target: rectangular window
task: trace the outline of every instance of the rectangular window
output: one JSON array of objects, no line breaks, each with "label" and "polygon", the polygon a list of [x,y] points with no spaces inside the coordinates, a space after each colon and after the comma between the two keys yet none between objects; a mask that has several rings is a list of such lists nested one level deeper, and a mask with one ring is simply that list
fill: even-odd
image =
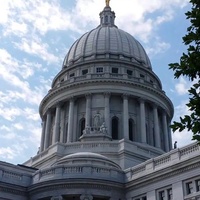
[{"label": "rectangular window", "polygon": [[134,75],[133,74],[133,71],[129,70],[127,70],[127,74],[130,76]]},{"label": "rectangular window", "polygon": [[145,75],[141,74],[140,73],[140,78],[145,78]]},{"label": "rectangular window", "polygon": [[141,198],[143,199],[141,200],[147,200],[146,196]]},{"label": "rectangular window", "polygon": [[196,183],[196,188],[197,192],[200,191],[200,180],[197,180]]},{"label": "rectangular window", "polygon": [[88,69],[84,69],[83,71],[82,69],[82,75],[86,75],[88,73]]},{"label": "rectangular window", "polygon": [[160,191],[159,194],[159,200],[164,200],[165,198],[165,191]]},{"label": "rectangular window", "polygon": [[99,67],[97,68],[96,69],[96,73],[103,73],[103,67]]},{"label": "rectangular window", "polygon": [[168,199],[166,200],[172,200],[173,198],[172,189],[168,189],[167,191]]},{"label": "rectangular window", "polygon": [[75,73],[70,74],[70,77],[74,77],[75,75]]},{"label": "rectangular window", "polygon": [[118,74],[118,68],[112,68],[112,73]]},{"label": "rectangular window", "polygon": [[187,184],[186,182],[186,193],[189,194],[193,193],[193,183],[192,182],[188,182]]}]

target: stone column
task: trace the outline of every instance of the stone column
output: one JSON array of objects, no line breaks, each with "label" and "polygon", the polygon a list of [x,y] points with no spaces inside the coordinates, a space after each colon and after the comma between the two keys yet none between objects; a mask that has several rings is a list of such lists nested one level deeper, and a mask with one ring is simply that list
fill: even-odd
[{"label": "stone column", "polygon": [[60,120],[61,110],[61,106],[59,103],[56,108],[56,109],[55,124],[53,132],[53,143],[54,143],[58,142],[59,138],[60,130]]},{"label": "stone column", "polygon": [[93,196],[91,195],[81,195],[80,198],[80,200],[93,200]]},{"label": "stone column", "polygon": [[145,121],[146,123],[145,108],[145,104],[144,99],[140,99],[140,127],[141,137],[141,141],[142,143],[146,143],[147,142],[146,133],[146,125]]},{"label": "stone column", "polygon": [[67,143],[70,142],[72,142],[73,136],[73,121],[74,107],[74,98],[71,98],[70,101],[69,106],[69,110],[68,125],[68,132],[67,139]]},{"label": "stone column", "polygon": [[155,139],[155,146],[159,148],[161,147],[161,141],[159,128],[158,113],[157,107],[155,104],[153,108],[154,121],[154,125]]},{"label": "stone column", "polygon": [[51,124],[51,119],[52,115],[51,117],[51,112],[50,109],[47,113],[47,118],[45,132],[45,139],[44,146],[44,150],[48,148],[49,144],[50,140],[49,142],[50,138]]},{"label": "stone column", "polygon": [[45,134],[46,123],[46,119],[43,119],[42,125],[42,129],[41,140],[40,147],[40,151],[41,153],[44,149],[44,146]]},{"label": "stone column", "polygon": [[107,130],[108,135],[112,136],[111,135],[111,131],[110,124],[111,126],[110,117],[110,93],[108,92],[104,94],[105,102],[105,106],[104,115],[105,123]]},{"label": "stone column", "polygon": [[86,94],[86,116],[85,123],[85,127],[88,126],[90,127],[91,125],[90,121],[91,123],[91,94]]},{"label": "stone column", "polygon": [[64,124],[65,126],[65,115],[64,108],[61,112],[61,125],[60,138],[60,142],[63,143],[64,143],[64,138],[65,128]]},{"label": "stone column", "polygon": [[123,94],[123,127],[124,137],[125,139],[129,139],[129,123],[128,119],[129,121],[128,105],[128,96],[127,94]]},{"label": "stone column", "polygon": [[164,137],[165,151],[168,152],[169,150],[169,137],[168,133],[167,120],[166,112],[164,111],[163,110],[162,117],[163,129]]}]

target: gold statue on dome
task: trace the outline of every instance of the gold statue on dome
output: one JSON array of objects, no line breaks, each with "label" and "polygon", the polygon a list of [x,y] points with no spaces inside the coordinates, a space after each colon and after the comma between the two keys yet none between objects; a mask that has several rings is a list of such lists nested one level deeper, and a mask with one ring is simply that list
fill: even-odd
[{"label": "gold statue on dome", "polygon": [[106,0],[106,7],[109,7],[110,1],[111,0]]}]

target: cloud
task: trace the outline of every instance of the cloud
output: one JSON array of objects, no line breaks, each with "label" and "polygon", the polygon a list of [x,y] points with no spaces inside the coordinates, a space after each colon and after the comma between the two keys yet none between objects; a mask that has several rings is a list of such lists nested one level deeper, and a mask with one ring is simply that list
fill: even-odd
[{"label": "cloud", "polygon": [[186,81],[183,77],[181,77],[178,79],[178,83],[176,84],[175,85],[175,89],[178,94],[179,95],[183,95],[188,94],[188,90],[190,86],[191,83]]}]

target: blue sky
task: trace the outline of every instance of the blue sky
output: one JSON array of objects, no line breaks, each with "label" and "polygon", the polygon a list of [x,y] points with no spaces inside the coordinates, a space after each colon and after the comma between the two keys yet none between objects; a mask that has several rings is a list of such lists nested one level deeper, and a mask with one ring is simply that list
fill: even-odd
[{"label": "blue sky", "polygon": [[[105,4],[105,0],[14,0],[1,1],[0,12],[0,160],[16,164],[22,163],[36,154],[40,142],[41,128],[41,121],[38,112],[38,107],[41,100],[49,90],[53,77],[60,71],[64,57],[72,43],[84,33],[89,30],[99,25],[99,12],[103,10]],[[183,78],[174,81],[173,72],[168,69],[168,63],[179,61],[180,56],[186,49],[181,40],[184,35],[189,24],[186,20],[184,14],[190,7],[188,0],[170,0],[166,1],[162,0],[111,0],[111,8],[116,12],[116,24],[119,28],[128,32],[141,42],[150,57],[154,72],[158,75],[162,82],[163,88],[168,96],[173,102],[175,109],[174,119],[178,120],[179,116],[189,113],[185,105],[188,99],[187,89],[192,84]],[[181,133],[176,132],[173,136],[173,141],[177,140],[179,147],[191,143],[191,133],[185,131]]]}]

